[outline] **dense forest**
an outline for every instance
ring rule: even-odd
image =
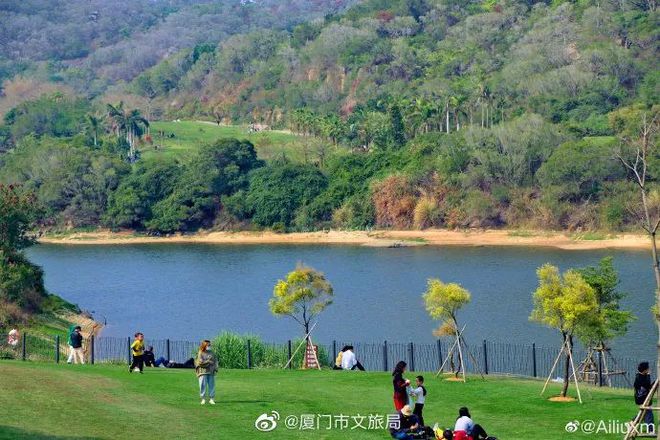
[[[110,227],[168,233],[202,228],[300,230],[327,228],[362,228],[497,227],[617,231],[635,228],[635,188],[620,160],[644,140],[658,146],[658,12],[654,1],[392,0],[284,2],[262,0],[208,3],[136,1],[122,10],[93,1],[86,5],[62,1],[62,8],[45,11],[42,2],[2,2],[0,9],[12,11],[14,31],[0,30],[0,76],[5,78],[0,106],[0,182],[17,184],[36,196],[43,213],[40,223],[44,228]],[[284,155],[264,162],[250,142],[231,138],[200,145],[189,157],[145,160],[139,150],[153,141],[148,122],[158,119],[202,119],[221,124],[256,124],[260,127],[290,130],[311,146],[300,161]],[[650,186],[657,182],[658,151],[653,147],[648,169]],[[75,27],[73,37],[42,40]],[[41,17],[45,32],[29,16]]]

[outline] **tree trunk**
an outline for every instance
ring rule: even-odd
[[[570,370],[570,357],[568,351],[565,355],[565,368],[564,375],[563,386],[561,394],[562,397],[566,397],[568,389],[569,384]],[[568,350],[572,351],[572,337],[564,332],[562,332],[565,345],[568,345]]]

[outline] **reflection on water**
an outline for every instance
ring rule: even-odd
[[[655,328],[650,311],[653,300],[653,281],[649,255],[644,252],[622,251],[566,251],[547,249],[476,247],[425,247],[390,249],[343,246],[250,246],[182,244],[152,245],[90,246],[39,245],[29,250],[30,257],[45,269],[47,288],[108,322],[104,336],[127,336],[138,330],[153,338],[197,339],[214,335],[223,329],[257,334],[269,341],[283,341],[301,332],[291,320],[271,316],[267,305],[274,283],[301,261],[323,271],[335,287],[336,301],[323,315],[315,333],[317,340],[328,342],[332,340],[420,342],[433,341],[432,330],[437,324],[426,315],[421,298],[428,276],[461,283],[472,292],[472,303],[460,313],[460,320],[467,325],[466,334],[468,339],[556,346],[560,338],[557,333],[528,321],[532,305],[531,295],[536,285],[536,268],[547,261],[564,269],[596,264],[603,256],[613,255],[622,280],[620,289],[630,293],[624,303],[640,318],[632,324],[628,336],[615,341],[616,356],[651,358],[654,352]]]

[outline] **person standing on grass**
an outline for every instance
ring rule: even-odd
[[[73,331],[70,336],[70,342],[73,356],[72,357],[73,363],[78,364],[84,364],[84,355],[82,346],[83,342],[83,337],[80,326],[75,326]]]
[[[205,340],[201,343],[195,362],[195,371],[198,378],[200,391],[201,405],[205,405],[207,394],[209,399],[209,404],[215,405],[214,396],[215,398],[215,375],[218,370],[218,362],[216,357],[211,350],[211,343],[209,340]]]
[[[652,386],[650,371],[650,367],[648,362],[641,362],[638,366],[638,371],[636,375],[634,383],[635,401],[636,405],[643,405],[649,394]],[[643,422],[650,426],[654,426],[654,418],[653,411],[647,409]]]
[[[72,324],[69,328],[67,343],[69,348],[68,358],[67,359],[67,363],[70,364],[73,362],[74,358],[74,350],[72,340],[72,336],[75,331],[76,326]]]
[[[425,399],[427,392],[424,386],[424,379],[421,375],[416,377],[416,387],[410,390],[410,395],[415,397],[415,403],[413,413],[419,420],[420,425],[424,426],[423,409],[425,403]]]
[[[129,373],[133,372],[134,368],[139,368],[139,371],[142,375],[144,367],[144,335],[138,331],[135,335],[135,339],[131,346],[133,360],[129,369]]]
[[[408,397],[407,388],[410,384],[410,381],[403,378],[403,374],[405,373],[407,365],[405,361],[399,361],[396,365],[392,374],[393,378],[393,387],[394,391],[393,398],[395,408],[398,412],[406,405],[408,404]]]

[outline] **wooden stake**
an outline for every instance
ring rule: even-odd
[[[296,349],[289,360],[288,361],[283,368],[285,369],[288,368],[289,364],[290,364],[297,353],[301,346],[307,342],[311,333],[314,329],[318,321],[317,321],[308,332],[303,339],[303,340]]]

